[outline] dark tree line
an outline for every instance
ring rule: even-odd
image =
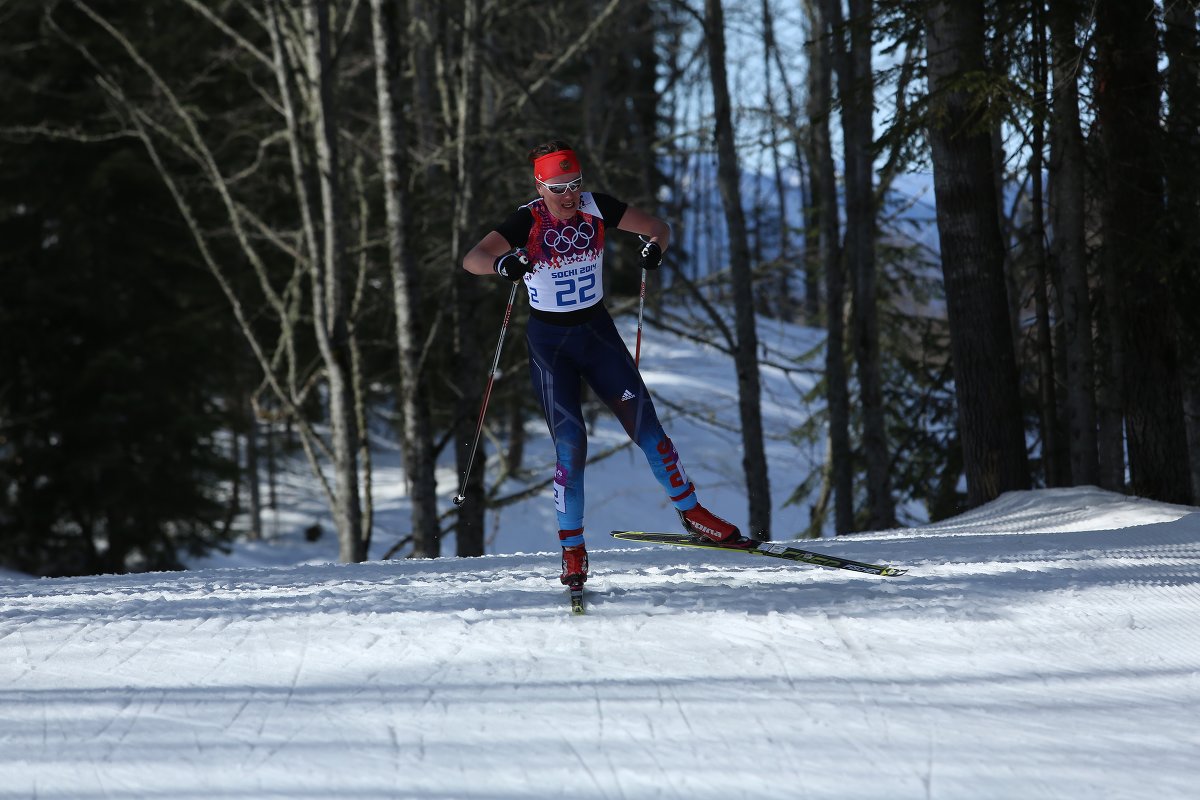
[[[435,465],[464,465],[507,289],[456,269],[464,251],[529,192],[523,154],[536,141],[563,137],[582,151],[590,183],[672,219],[676,245],[650,299],[650,324],[685,329],[729,352],[737,367],[749,528],[762,535],[887,528],[914,502],[939,519],[1021,487],[1091,484],[1172,502],[1195,502],[1200,491],[1200,361],[1197,349],[1200,49],[1194,3],[1137,1],[757,0],[591,0],[569,3],[396,0],[173,0],[159,4],[57,0],[0,6],[0,279],[0,563],[42,575],[178,567],[182,554],[225,545],[242,510],[257,534],[277,450],[298,447],[323,487],[345,561],[365,559],[373,539],[398,554],[438,556],[443,532],[454,530],[459,556],[484,552],[485,510],[539,490],[545,456],[525,447],[523,426],[533,413],[523,380],[499,380],[467,504],[453,512],[437,496]],[[756,319],[767,314],[827,330],[817,412],[792,434],[825,450],[824,463],[791,497],[811,512],[801,523],[774,518],[762,423]],[[411,530],[378,530],[372,508],[371,432],[400,441],[413,508]],[[897,178],[931,173],[938,247],[922,247]],[[606,270],[613,307],[638,293],[636,270]],[[508,347],[501,371],[521,376],[522,348]]]
[[[920,363],[891,346],[893,402],[889,404],[889,444],[909,467],[925,461],[905,441],[927,442],[943,455],[927,470],[900,470],[900,498],[924,499],[934,518],[980,504],[1010,489],[1089,484],[1173,502],[1194,502],[1199,453],[1187,443],[1195,431],[1193,319],[1188,305],[1197,288],[1194,253],[1186,242],[1197,223],[1196,168],[1197,13],[1194,4],[1141,2],[881,2],[825,5],[813,15],[813,42],[832,41],[834,54],[863,25],[872,30],[876,49],[907,54],[899,67],[876,70],[848,86],[839,79],[855,72],[845,56],[832,62],[843,120],[856,88],[870,82],[877,97],[895,91],[890,126],[871,143],[877,192],[886,192],[897,155],[909,170],[929,169],[933,176],[947,327],[936,339],[922,339]],[[905,411],[938,409],[920,378],[931,361],[947,365],[936,386],[953,377],[952,426],[925,417],[926,431],[945,430],[936,440],[912,432]],[[872,448],[865,420],[869,403],[863,395],[861,431],[847,449],[830,454],[834,464],[856,461]],[[839,514],[838,532],[871,525],[871,471],[859,470],[866,507],[851,525]],[[845,219],[852,220],[852,157],[846,156]],[[831,415],[842,395],[830,370],[827,378]],[[855,378],[865,393],[869,363],[859,358]],[[903,269],[889,262],[879,280],[891,281]],[[815,219],[829,214],[830,200],[812,205]],[[818,131],[829,121],[817,110],[809,122]],[[946,489],[965,476],[966,495]],[[842,268],[853,274],[850,255],[843,252]],[[916,53],[915,73],[908,73],[908,53]],[[909,337],[893,326],[888,334],[906,342]]]

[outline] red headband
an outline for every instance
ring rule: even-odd
[[[573,172],[581,172],[578,160],[573,150],[563,149],[536,158],[533,163],[535,179],[544,182],[550,179]]]

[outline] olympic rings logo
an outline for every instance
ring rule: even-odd
[[[546,231],[543,237],[544,244],[559,254],[565,254],[574,249],[582,250],[589,246],[595,234],[595,230],[591,223],[585,221],[576,226],[566,226],[561,229],[552,228]]]

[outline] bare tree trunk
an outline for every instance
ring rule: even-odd
[[[1066,486],[1069,482],[1068,465],[1061,451],[1055,365],[1054,340],[1050,317],[1050,285],[1045,244],[1043,163],[1044,157],[1046,78],[1046,51],[1045,22],[1041,0],[1033,4],[1031,20],[1033,31],[1033,83],[1036,94],[1032,111],[1032,132],[1030,146],[1029,174],[1031,183],[1029,249],[1033,264],[1040,422],[1042,434],[1042,455],[1046,486]]]
[[[838,196],[830,133],[832,96],[831,28],[823,13],[821,0],[807,2],[813,40],[809,47],[809,100],[808,117],[812,150],[815,218],[820,235],[820,252],[826,284],[826,394],[829,413],[831,481],[833,486],[836,534],[854,532],[852,448],[850,438],[849,390],[846,363],[843,307],[845,303],[845,280],[838,209]]]
[[[628,42],[629,52],[624,58],[635,77],[629,93],[628,118],[626,125],[631,135],[636,162],[645,166],[639,172],[640,184],[639,189],[646,203],[655,202],[657,188],[663,184],[663,177],[658,165],[654,144],[657,134],[659,118],[664,113],[660,107],[661,97],[655,85],[660,65],[656,48],[658,41],[656,24],[658,15],[649,0],[637,0],[629,11],[633,29]]]
[[[522,470],[526,440],[525,424],[526,416],[523,400],[523,394],[513,392],[507,404],[507,411],[508,451],[504,454],[505,460],[504,473],[511,475],[517,474]]]
[[[818,213],[816,209],[820,206],[816,161],[812,143],[813,137],[801,123],[802,112],[795,95],[792,82],[787,79],[789,72],[785,66],[772,24],[768,41],[778,71],[784,77],[783,86],[798,169],[801,174],[801,199],[804,216],[803,311],[805,325],[817,325],[821,314],[821,251]],[[820,19],[817,9],[821,0],[804,0],[805,12],[809,19],[813,38],[819,35],[816,30]],[[831,102],[827,100],[819,114],[829,117]],[[814,78],[811,65],[808,77],[810,100]],[[770,22],[769,8],[764,0],[764,14]],[[781,221],[785,232],[789,229],[788,222],[785,216]],[[806,176],[804,161],[808,161],[808,171]],[[824,63],[827,71],[829,60],[826,56]],[[814,45],[810,43],[805,46],[811,51]],[[810,53],[810,66],[814,56]],[[809,114],[810,125],[813,117]]]
[[[364,176],[364,155],[360,150],[353,158],[350,170],[356,210],[357,241],[354,248],[357,252],[351,299],[348,304],[348,343],[350,352],[352,384],[354,388],[354,410],[357,436],[357,447],[362,505],[363,554],[369,554],[374,527],[373,476],[373,456],[370,437],[370,419],[360,321],[367,292],[371,262],[371,198],[368,193]]]
[[[1097,359],[1096,363],[1098,431],[1098,455],[1101,487],[1118,492],[1126,491],[1125,427],[1122,376],[1126,357],[1124,346],[1124,322],[1121,312],[1121,291],[1118,285],[1117,253],[1112,237],[1103,236],[1099,250],[1099,294],[1095,336]],[[1108,187],[1112,176],[1102,166],[1098,171],[1098,204],[1099,227],[1103,230],[1108,213],[1106,205],[1113,191]],[[1099,153],[1093,157],[1101,163],[1105,158]],[[1098,150],[1103,150],[1102,145],[1096,145]]]
[[[875,253],[876,223],[874,179],[874,140],[873,133],[874,91],[871,57],[873,14],[871,0],[849,0],[850,19],[842,25],[840,0],[826,0],[826,14],[833,28],[833,55],[841,104],[846,177],[846,220],[845,257],[853,288],[852,340],[858,371],[863,423],[863,454],[866,467],[868,527],[874,531],[895,526],[895,511],[890,479],[891,465],[883,404],[877,304]]]
[[[1085,239],[1085,152],[1080,122],[1078,82],[1081,70],[1081,55],[1076,36],[1079,8],[1077,4],[1052,2],[1050,14],[1052,57],[1052,112],[1050,132],[1051,158],[1050,171],[1053,230],[1052,259],[1059,276],[1066,342],[1066,397],[1071,478],[1073,484],[1100,485],[1097,442],[1097,414],[1095,394],[1095,358],[1092,335],[1092,318]]]
[[[312,51],[311,33],[296,29],[291,8],[286,11],[275,0],[267,3],[267,25],[272,45],[272,69],[279,93],[279,106],[285,126],[295,190],[295,200],[303,235],[302,249],[295,252],[299,270],[308,272],[313,286],[321,285],[326,278],[317,276],[321,269],[322,249],[317,222],[318,179],[312,166],[311,143],[305,136],[311,131],[316,139],[315,113],[312,106],[321,102],[322,95],[296,85],[302,75],[312,70],[301,61]],[[274,364],[268,362],[252,332],[246,332],[264,371],[265,382],[287,409],[288,431],[295,422],[300,431],[300,440],[310,464],[324,491],[337,524],[340,515],[337,510],[346,498],[330,485],[317,458],[317,450],[334,463],[335,471],[341,471],[336,448],[330,449],[311,429],[301,409],[306,393],[297,363],[295,326],[301,315],[299,292],[291,292],[274,300],[282,327],[279,353],[284,356],[287,379],[286,390],[274,373]],[[329,310],[322,290],[313,290],[312,296],[314,328],[324,358],[331,350],[322,317]],[[244,249],[260,274],[260,283],[269,289],[269,283],[255,251],[242,236]],[[364,541],[357,532],[344,534],[339,527],[338,533],[341,543]],[[244,316],[237,298],[230,294],[240,319]],[[297,101],[308,104],[302,107],[308,126],[302,123]],[[345,374],[336,364],[327,373]],[[230,211],[236,227],[239,217]],[[323,303],[324,311],[318,312],[318,303]],[[306,88],[315,82],[309,76]],[[351,543],[345,550],[355,549]]]
[[[276,456],[277,448],[277,435],[273,422],[267,421],[267,454],[268,488],[267,507],[273,512],[278,512],[279,507],[278,498],[278,460]]]
[[[339,539],[339,558],[344,562],[357,562],[366,559],[366,533],[363,529],[358,480],[358,429],[355,411],[355,389],[352,378],[347,295],[345,284],[346,261],[341,235],[344,222],[333,70],[331,60],[328,0],[308,0],[304,9],[308,79],[317,90],[312,107],[317,170],[322,212],[320,251],[313,254],[312,284],[316,338],[326,368],[331,436],[335,459],[334,466],[335,500],[333,515]]]
[[[455,157],[455,196],[450,263],[459,264],[467,246],[478,183],[478,135],[481,128],[479,51],[482,41],[481,0],[465,0],[463,10],[459,78],[453,105],[456,127],[452,144]],[[455,271],[452,290],[455,317],[456,353],[460,389],[458,440],[462,445],[456,451],[459,474],[466,471],[471,440],[485,378],[480,343],[475,333],[480,300],[476,279],[460,269]],[[486,450],[481,440],[477,457],[478,462],[467,482],[467,495],[475,500],[458,507],[456,533],[457,556],[478,556],[484,553],[486,494],[484,490],[484,477],[486,470]]]
[[[429,156],[442,144],[437,132],[437,120],[443,116],[439,114],[438,97],[433,83],[437,71],[435,55],[439,15],[445,12],[430,7],[435,5],[433,0],[405,0],[408,7],[408,29],[397,32],[407,41],[412,41],[409,50],[409,67],[412,77],[412,87],[413,119],[415,135],[413,144],[419,160],[426,159],[426,179],[434,181],[439,171],[436,160]]]
[[[815,210],[819,207],[817,180],[811,146],[798,147],[798,152],[805,152],[808,167],[806,171],[801,170],[801,194],[804,213],[803,222],[804,271],[803,278],[802,324],[818,328],[823,322],[822,297],[821,288],[823,276],[821,269],[822,260],[819,225]],[[795,114],[792,119],[800,119]]]
[[[847,165],[854,164],[847,174],[847,238],[854,243],[850,261],[854,292],[854,344],[862,402],[863,428],[863,449],[867,482],[868,526],[872,531],[895,527],[895,509],[891,491],[891,460],[884,409],[876,284],[876,211],[874,181],[874,89],[872,69],[872,43],[873,13],[871,0],[850,0],[851,26],[851,55],[855,102],[853,137],[847,132]]]
[[[1123,342],[1123,323],[1120,311],[1121,301],[1111,247],[1106,243],[1100,248],[1100,300],[1097,318],[1097,383],[1098,453],[1101,487],[1113,491],[1126,492],[1124,400],[1121,378],[1125,356]]]
[[[404,122],[399,113],[400,69],[407,55],[402,51],[395,51],[409,39],[399,34],[403,29],[401,3],[396,0],[370,0],[376,71],[376,86],[385,192],[386,226],[398,349],[400,380],[400,403],[403,455],[410,493],[413,549],[424,554],[437,552],[438,527],[435,470],[430,412],[426,393],[420,390],[420,360],[423,338],[420,309],[422,304],[421,287],[414,256],[408,245],[405,222],[408,205],[409,161],[405,144]]]
[[[773,15],[769,0],[762,0],[761,9],[763,28],[763,73],[765,80],[765,101],[769,124],[769,144],[773,168],[778,238],[778,266],[775,288],[767,293],[774,294],[774,300],[779,318],[787,322],[792,321],[793,313],[790,285],[792,261],[791,234],[787,211],[788,203],[781,159],[781,145],[771,65],[772,55],[777,49],[774,32]],[[801,166],[799,160],[802,150],[797,150],[797,167]],[[785,81],[788,74],[782,73]]]
[[[232,432],[231,441],[231,461],[234,467],[234,475],[231,484],[231,492],[228,500],[226,513],[222,521],[220,534],[222,538],[228,537],[234,521],[241,509],[241,486],[246,477],[242,467],[240,437],[236,429]]]
[[[248,533],[248,539],[255,541],[262,539],[262,507],[260,485],[260,462],[258,420],[252,404],[247,395],[244,407],[247,427],[246,432],[246,462],[245,475],[249,496],[249,505],[250,527]]]
[[[750,536],[769,538],[772,512],[762,424],[760,376],[757,357],[758,345],[747,234],[739,184],[740,176],[734,134],[725,60],[724,16],[721,0],[705,0],[705,22],[715,114],[715,131],[718,154],[718,177],[727,226],[737,339],[735,357],[739,394],[739,408],[743,441],[743,462],[747,485]]]
[[[1200,282],[1195,275],[1200,259],[1200,31],[1197,3],[1176,2],[1166,6],[1165,14],[1164,50],[1170,62],[1166,72],[1169,109],[1167,124],[1168,144],[1167,211],[1172,230],[1171,241],[1172,286],[1180,290],[1175,302],[1178,309],[1181,367],[1193,505],[1200,501],[1200,324],[1194,312],[1200,300]]]
[[[1191,359],[1184,367],[1184,413],[1190,459],[1190,468],[1189,472],[1193,506],[1200,498],[1200,458],[1195,454],[1200,453],[1200,370],[1195,359]]]
[[[1160,103],[1157,36],[1154,0],[1101,0],[1097,3],[1096,22],[1097,55],[1096,80],[1097,111],[1108,179],[1103,228],[1117,274],[1125,359],[1122,380],[1131,488],[1136,495],[1167,502],[1188,503],[1191,498],[1176,332],[1163,231],[1164,205],[1159,129]]]
[[[1004,260],[1002,266],[1007,292],[1010,334],[1017,363],[1019,381],[1023,379],[1023,365],[1021,361],[1023,333],[1022,291],[1014,257],[1016,250],[1014,242],[1014,220],[1007,212],[1005,201],[1006,165],[1008,158],[1005,148],[1004,120],[1000,114],[992,114],[989,119],[992,175],[995,204]],[[1012,58],[1009,51],[1007,26],[1014,23],[1010,22],[1009,6],[998,4],[989,5],[988,0],[983,0],[986,16],[990,11],[994,16],[995,24],[990,26],[985,23],[985,63],[992,75],[1006,75],[1011,67]]]
[[[1009,327],[1003,271],[1004,250],[1000,235],[989,134],[980,124],[984,109],[959,82],[964,75],[984,73],[984,15],[981,1],[937,0],[925,12],[929,91],[937,124],[930,129],[941,256],[945,283],[969,503],[976,507],[1009,490],[1030,488],[1017,380],[1017,369]]]

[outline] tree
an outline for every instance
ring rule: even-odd
[[[1170,277],[1176,320],[1180,327],[1179,340],[1191,475],[1192,503],[1200,502],[1200,324],[1194,311],[1200,301],[1200,282],[1196,275],[1196,266],[1200,261],[1200,107],[1200,12],[1195,3],[1176,2],[1165,6],[1164,50],[1169,60],[1166,76],[1168,106],[1166,160],[1167,165],[1166,208],[1170,227],[1169,244]]]
[[[1047,486],[1064,486],[1070,484],[1069,459],[1064,452],[1066,446],[1061,435],[1054,338],[1051,320],[1051,276],[1046,244],[1045,207],[1045,177],[1044,173],[1047,93],[1048,52],[1044,3],[1040,1],[1033,3],[1029,20],[1032,41],[1029,56],[1031,68],[1028,148],[1030,153],[1028,162],[1029,202],[1029,229],[1025,248],[1030,269],[1035,310],[1035,346],[1038,390],[1037,401],[1041,434],[1041,456],[1044,479]]]
[[[1099,0],[1096,13],[1097,62],[1095,91],[1106,182],[1103,209],[1104,246],[1111,271],[1112,289],[1120,299],[1120,341],[1123,353],[1122,384],[1131,489],[1137,495],[1168,502],[1189,503],[1191,494],[1175,323],[1173,318],[1167,254],[1162,244],[1166,239],[1163,187],[1165,178],[1160,158],[1160,93],[1155,5],[1151,0]]]
[[[1006,491],[1030,487],[1017,382],[1016,361],[1008,326],[1007,299],[1003,272],[1004,250],[1000,237],[989,132],[987,94],[971,91],[970,86],[989,77],[985,64],[984,12],[982,2],[953,2],[942,0],[930,3],[925,12],[930,114],[929,137],[932,155],[938,227],[969,502],[975,507]]]
[[[481,184],[479,177],[479,133],[483,126],[481,56],[483,30],[482,5],[478,0],[465,0],[461,25],[458,80],[448,100],[453,126],[448,148],[453,155],[450,177],[456,189],[452,203],[452,216],[450,264],[460,264],[469,246],[477,193]],[[474,278],[462,270],[455,270],[452,292],[455,320],[455,355],[461,367],[458,378],[461,383],[457,436],[461,446],[456,451],[459,473],[466,473],[470,455],[468,444],[483,372],[482,341],[476,333],[482,294]],[[484,511],[483,468],[468,477],[468,493],[480,501],[458,507],[456,537],[458,556],[482,555],[484,551]]]
[[[883,403],[877,305],[875,249],[877,226],[874,179],[874,157],[873,114],[875,109],[872,64],[873,13],[871,0],[849,0],[849,19],[843,22],[841,0],[825,0],[825,13],[832,27],[832,55],[837,73],[844,145],[846,214],[845,259],[852,289],[852,340],[858,371],[863,426],[862,447],[866,470],[868,526],[876,531],[896,524],[889,476],[891,467]]]
[[[1050,129],[1050,213],[1054,232],[1051,253],[1061,299],[1066,350],[1066,405],[1071,480],[1075,484],[1100,485],[1097,437],[1096,387],[1091,304],[1085,236],[1085,144],[1080,124],[1079,93],[1081,50],[1077,42],[1077,28],[1081,10],[1077,2],[1053,0],[1049,12],[1052,91]]]
[[[186,233],[164,188],[129,131],[108,118],[104,102],[86,79],[88,64],[77,52],[64,50],[52,25],[44,25],[40,3],[5,8],[0,66],[0,102],[6,108],[0,146],[0,276],[0,564],[32,574],[54,576],[182,568],[184,558],[226,546],[223,505],[237,474],[220,434],[240,411],[229,404],[242,389],[227,367],[226,353],[236,350],[236,334],[218,309],[223,301],[211,279],[178,242]],[[164,59],[171,60],[181,38],[168,32],[152,44]],[[124,6],[114,12],[132,26],[145,20],[145,9]],[[92,30],[75,30],[90,46],[104,42],[108,35]]]
[[[832,107],[832,79],[831,30],[822,10],[824,6],[823,0],[810,0],[807,6],[810,21],[808,118],[813,176],[814,215],[819,233],[821,264],[826,284],[826,347],[825,370],[826,396],[829,412],[829,480],[834,496],[835,530],[839,535],[855,531],[853,496],[853,457],[850,439],[849,387],[846,367],[844,317],[845,267],[843,261],[838,207],[838,196],[830,133],[830,119]]]
[[[714,104],[715,131],[718,154],[718,176],[729,242],[737,343],[734,357],[739,391],[739,410],[744,448],[743,459],[749,505],[749,525],[751,536],[770,537],[771,503],[763,436],[757,335],[746,225],[739,185],[740,177],[725,62],[724,16],[721,0],[706,0],[704,17]]]
[[[320,202],[320,228],[309,226],[308,237],[314,330],[326,373],[335,479],[331,505],[339,538],[339,557],[345,563],[365,560],[371,531],[364,529],[360,496],[358,454],[359,424],[354,412],[359,391],[352,379],[347,257],[342,237],[346,223],[338,133],[339,125],[332,54],[329,0],[307,0],[303,10],[303,36],[298,35],[296,43],[302,48],[304,73],[309,85],[308,104]],[[290,119],[288,129],[296,151],[301,147],[298,120]],[[283,8],[271,8],[278,27]],[[297,190],[304,183],[297,158]]]
[[[428,393],[419,390],[421,375],[421,355],[424,338],[421,282],[414,253],[409,245],[406,224],[410,206],[409,197],[410,171],[404,121],[400,113],[401,93],[401,66],[406,61],[403,8],[399,0],[370,0],[378,109],[381,164],[383,173],[388,259],[396,324],[400,383],[398,395],[401,412],[401,432],[405,469],[411,492],[414,551],[424,554],[436,553],[439,534],[436,505],[437,501],[433,436]]]

